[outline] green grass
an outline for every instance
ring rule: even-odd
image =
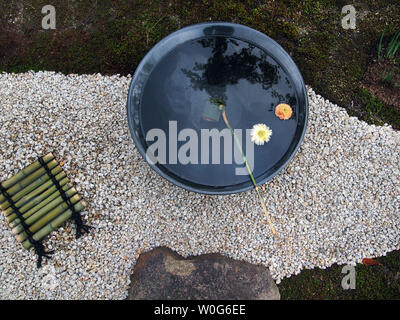
[[[397,52],[400,46],[400,29],[393,37],[389,44],[387,49],[386,50],[386,55],[385,53],[386,58],[393,60],[395,59],[396,55]]]
[[[400,80],[397,75],[400,64],[400,54],[398,54],[400,47],[400,30],[398,30],[392,37],[386,48],[383,47],[383,41],[385,32],[384,30],[382,34],[378,46],[378,61],[381,62],[385,59],[389,61],[392,65],[392,66],[382,72],[382,81],[394,86],[395,87],[400,87]]]

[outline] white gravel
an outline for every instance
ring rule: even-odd
[[[345,110],[322,98],[309,89],[310,109],[309,126],[300,151],[285,170],[263,187],[266,203],[280,236],[278,240],[273,239],[254,191],[228,196],[208,196],[188,192],[169,183],[152,171],[136,150],[129,134],[125,109],[130,77],[91,75],[64,75],[51,72],[31,72],[22,74],[0,74],[0,182],[7,178],[39,156],[53,151],[88,203],[88,210],[84,214],[84,220],[96,228],[91,234],[75,241],[75,227],[70,221],[44,241],[45,247],[57,250],[51,260],[45,260],[42,269],[36,269],[36,257],[33,251],[26,251],[17,242],[2,215],[0,229],[0,299],[121,299],[126,298],[130,275],[140,252],[159,246],[167,246],[186,256],[212,252],[218,252],[231,257],[269,266],[272,276],[279,282],[282,277],[298,273],[302,268],[327,267],[334,263],[355,263],[366,257],[381,256],[400,247],[400,134],[389,126],[377,127],[348,116]]]

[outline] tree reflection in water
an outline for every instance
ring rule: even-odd
[[[279,79],[279,75],[278,66],[268,62],[268,55],[252,44],[246,43],[246,47],[238,43],[235,39],[223,37],[208,37],[196,41],[201,44],[203,48],[212,48],[212,54],[206,64],[195,63],[195,67],[191,70],[186,69],[182,69],[183,74],[190,78],[191,86],[196,90],[206,90],[211,97],[225,101],[227,100],[226,93],[226,86],[236,84],[242,79],[246,79],[252,84],[257,83],[261,84],[263,89],[268,90],[278,83]],[[232,53],[227,53],[232,46],[237,47],[243,46],[240,50]]]

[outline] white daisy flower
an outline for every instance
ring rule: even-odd
[[[258,145],[263,145],[264,143],[269,141],[272,134],[272,130],[267,126],[264,124],[258,124],[254,125],[251,131],[251,141]]]

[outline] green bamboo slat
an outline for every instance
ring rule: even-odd
[[[46,173],[41,176],[33,182],[28,185],[28,186],[12,196],[11,199],[15,202],[16,202],[29,193],[40,186],[44,183],[50,180],[49,176],[46,171]],[[56,176],[56,175],[62,171],[62,168],[59,166],[57,166],[51,170],[52,175]],[[10,205],[9,206],[8,200],[0,205],[0,208],[3,210],[7,209]]]
[[[37,241],[41,240],[43,238],[55,230],[60,226],[66,221],[72,217],[72,210],[68,209],[61,214],[51,222],[37,232],[33,235],[33,239]],[[25,240],[22,244],[23,247],[28,250],[33,246],[29,240]],[[74,207],[77,212],[81,211],[84,207],[82,203],[78,202]]]
[[[46,173],[46,169],[42,167],[41,167],[25,178],[19,181],[10,188],[6,190],[10,196],[14,195],[28,186],[34,181],[44,174]],[[52,169],[58,165],[57,161],[56,160],[52,160],[47,164],[50,169]],[[0,195],[0,202],[3,202],[6,198],[2,195]]]
[[[45,183],[38,188],[37,188],[27,195],[21,198],[15,205],[21,213],[25,212],[34,206],[35,206],[49,195],[53,193],[57,189],[54,185],[52,180]],[[10,222],[18,216],[12,213],[15,211],[10,207],[4,211],[4,215],[7,217],[7,221]],[[60,172],[55,178],[59,182],[61,186],[64,186],[68,181],[64,172]]]
[[[35,171],[41,167],[41,165],[39,161],[35,161],[35,162],[29,165],[20,171],[15,175],[2,183],[2,185],[5,189],[9,189],[11,187],[19,181],[25,178]],[[42,157],[45,163],[47,163],[55,158],[54,157],[51,152],[50,153]],[[2,200],[1,199],[0,197],[0,203]]]
[[[32,226],[38,221],[40,221],[46,217],[49,212],[54,209],[61,204],[64,203],[67,205],[62,197],[63,196],[57,196],[46,203],[43,207],[35,212],[33,209],[24,214],[25,222],[27,226]],[[14,234],[18,234],[24,231],[24,228],[22,224],[17,224],[12,230]],[[76,188],[71,188],[65,193],[68,198],[73,197],[76,193]]]
[[[29,229],[32,233],[36,233],[37,231],[43,227],[50,221],[66,210],[68,209],[68,204],[64,202],[57,207],[39,220],[29,227]],[[27,239],[27,235],[25,231],[24,231],[17,236],[17,240],[18,242],[22,242]],[[70,200],[72,204],[76,204],[78,201],[78,205],[80,199],[78,195],[74,195]]]
[[[46,205],[49,210],[53,208],[51,207],[50,209],[50,203],[53,203],[53,200],[57,200],[61,194],[59,190],[54,186],[54,191],[50,195],[46,197],[35,206],[29,210],[24,212],[20,211],[23,215],[22,215],[27,225],[30,225],[28,218],[35,214],[41,210],[45,210],[44,208]],[[6,216],[7,223],[8,222],[10,227],[13,228],[20,224],[20,220],[16,214],[13,214],[7,217]],[[68,197],[72,196],[68,192],[69,190],[73,189],[71,185],[67,183],[62,186],[62,188],[66,193]],[[51,192],[51,189],[47,190]],[[54,206],[58,205],[58,203],[54,205]]]
[[[42,167],[39,161],[35,161],[7,180],[0,184],[6,189],[18,210],[23,216],[25,223],[29,226],[29,230],[33,235],[34,240],[39,241],[56,229],[67,220],[71,218],[73,212],[64,200],[59,191],[48,174],[46,168]],[[64,172],[51,153],[41,157],[53,175],[58,182],[77,212],[84,210],[84,202],[80,198],[76,191],[69,182]],[[0,209],[3,210],[7,221],[12,229],[13,233],[17,235],[17,241],[21,243],[26,250],[32,247],[32,246],[18,216],[10,206],[4,195],[0,194]]]

